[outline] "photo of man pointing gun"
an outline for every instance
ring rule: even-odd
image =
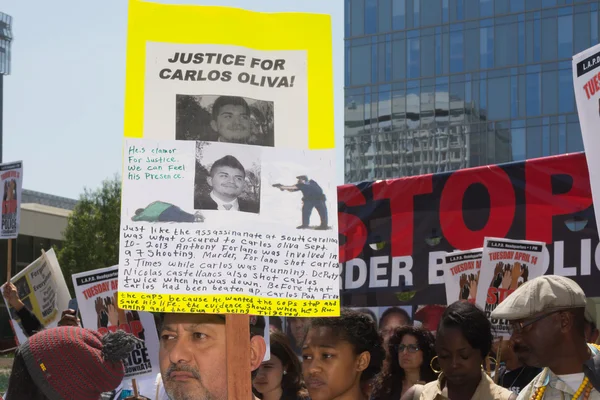
[[[294,192],[301,191],[303,195],[302,202],[302,224],[296,228],[299,229],[310,229],[310,219],[313,209],[316,209],[320,217],[321,223],[319,226],[312,228],[312,229],[323,230],[329,229],[328,222],[328,213],[326,203],[326,197],[323,190],[317,182],[309,178],[305,175],[296,176],[297,184],[287,186],[280,184],[273,184],[272,186],[284,191]]]

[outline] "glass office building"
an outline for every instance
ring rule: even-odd
[[[570,58],[575,54],[599,42],[599,1],[577,0],[345,0],[345,181],[350,182],[440,172],[475,166],[520,160],[584,150],[574,97]]]

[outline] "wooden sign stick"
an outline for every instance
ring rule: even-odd
[[[249,316],[241,314],[226,314],[226,337],[227,359],[227,376],[228,400],[252,400],[252,392],[250,362],[250,339]]]
[[[502,337],[500,337],[500,342],[498,346],[498,350],[496,356],[495,374],[494,377],[494,383],[498,383],[499,376],[498,371],[499,373],[499,368],[501,360],[501,350],[502,350],[501,346],[504,338]]]
[[[6,273],[7,275],[6,282],[9,282],[11,278],[12,268],[12,239],[8,239],[7,248],[7,268]]]
[[[137,398],[139,395],[138,388],[137,384],[136,379],[132,379],[133,396]]]

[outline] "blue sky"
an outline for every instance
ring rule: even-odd
[[[127,11],[127,0],[48,1],[44,0],[3,0],[0,11],[13,15],[12,73],[4,78],[4,143],[3,158],[4,162],[24,160],[24,188],[77,199],[84,187],[95,189],[102,181],[121,171]],[[178,4],[224,5],[269,12],[282,11],[333,13],[334,47],[334,66],[336,85],[336,114],[337,184],[343,183],[343,2],[339,0],[215,0],[176,1],[162,0],[156,2]]]

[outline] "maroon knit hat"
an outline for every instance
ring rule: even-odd
[[[119,331],[103,335],[95,331],[77,327],[59,327],[44,330],[32,336],[19,348],[28,370],[37,387],[51,400],[98,400],[101,393],[116,389],[125,376],[123,361],[139,342],[135,336]]]

